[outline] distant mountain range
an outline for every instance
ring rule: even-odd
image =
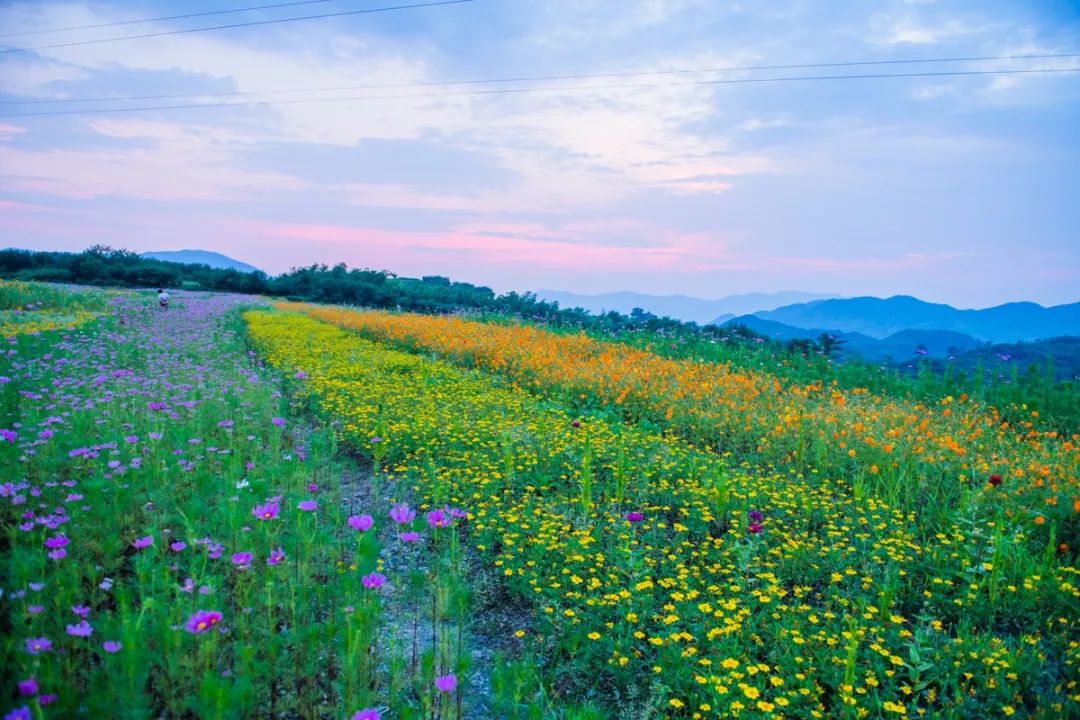
[[[818,338],[824,332],[844,341],[842,352],[855,352],[868,359],[906,360],[915,357],[945,358],[976,350],[983,350],[993,343],[1028,342],[1080,335],[1080,302],[1046,308],[1034,303],[1013,303],[980,310],[959,310],[948,305],[929,303],[907,296],[897,296],[884,299],[866,297],[813,301],[726,319],[718,319],[721,326],[743,325],[764,336],[782,341]]]
[[[866,297],[821,300],[785,306],[772,310],[753,313],[758,318],[802,329],[823,328],[836,332],[858,333],[882,340],[905,330],[929,330],[961,333],[977,340],[993,342],[1016,342],[1080,334],[1080,302],[1046,308],[1035,303],[1011,303],[979,310],[960,310],[944,304],[929,303],[910,296],[896,296],[885,299]]]
[[[142,257],[185,264],[199,264],[206,265],[216,269],[233,269],[243,272],[257,272],[258,268],[216,252],[201,250],[186,250],[142,252]]]
[[[681,295],[652,295],[627,291],[593,295],[551,290],[539,290],[535,292],[539,299],[558,302],[564,308],[579,307],[596,314],[601,314],[612,310],[627,315],[636,307],[658,316],[702,324],[719,324],[735,316],[755,313],[793,304],[836,297],[832,295],[798,292],[756,293],[733,295],[714,300]]]

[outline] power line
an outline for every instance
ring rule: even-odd
[[[214,26],[148,33],[133,35],[54,44],[32,47],[0,49],[0,54],[27,52],[113,42],[125,40],[140,39],[245,27],[261,26],[307,20],[342,17],[391,11],[452,5],[476,2],[479,0],[437,0],[437,1],[349,11],[345,11],[279,19],[245,22]]]
[[[88,25],[0,34],[0,38],[57,33],[144,23],[175,20],[216,15],[231,14],[260,10],[327,3],[335,0],[302,0],[298,1],[223,10],[200,12],[169,16],[103,23]]]
[[[637,83],[577,86],[559,86],[531,88],[507,88],[404,94],[347,96],[342,97],[281,100],[183,104],[117,108],[45,111],[21,113],[0,113],[0,117],[9,118],[126,113],[144,111],[263,106],[356,101],[520,94],[544,92],[565,92],[698,86],[707,86],[808,81],[961,76],[975,76],[1080,72],[1080,68],[1064,69],[1034,69],[926,72],[879,74],[798,76],[764,78],[722,79],[656,83]]]
[[[906,59],[753,66],[598,73],[526,76],[448,81],[435,81],[412,83],[354,85],[257,91],[236,91],[130,96],[2,101],[9,104],[32,105],[103,102],[118,102],[152,100],[167,100],[189,98],[231,97],[377,89],[401,89],[436,86],[493,84],[504,83],[639,77],[648,76],[771,70],[783,70],[865,66],[1022,60],[1078,58],[1080,53],[1066,54],[1015,55],[1011,56],[983,56],[917,59]]]

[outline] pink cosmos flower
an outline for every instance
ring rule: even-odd
[[[434,683],[435,686],[440,692],[449,693],[453,692],[457,686],[457,678],[453,673],[441,676],[435,678]]]
[[[285,554],[282,548],[279,548],[271,551],[267,561],[267,566],[276,566],[285,560]]]
[[[359,532],[367,532],[373,525],[373,519],[371,515],[367,514],[350,516],[347,521],[350,528]]]
[[[185,628],[187,631],[196,634],[201,634],[209,631],[221,621],[223,616],[220,612],[199,610],[187,621]]]
[[[441,509],[435,509],[428,512],[426,517],[428,525],[433,528],[440,528],[449,526],[452,521],[448,513]]]
[[[255,506],[252,511],[253,516],[260,520],[269,520],[278,518],[280,508],[277,502],[268,502],[266,503]]]
[[[368,589],[375,589],[384,585],[387,579],[385,576],[377,572],[373,572],[369,574],[362,576],[361,580],[364,587]]]
[[[407,504],[402,503],[394,506],[389,513],[390,518],[396,523],[401,524],[411,523],[416,517],[416,512],[410,508]]]

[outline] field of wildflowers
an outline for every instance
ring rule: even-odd
[[[387,579],[379,553],[383,537],[396,542],[396,555],[413,574],[457,577],[454,540],[434,545],[432,536],[457,520],[449,515],[437,529],[407,509],[374,517],[342,473],[332,433],[305,425],[289,407],[283,390],[302,379],[282,377],[259,366],[245,344],[239,308],[249,298],[186,296],[163,312],[152,299],[117,295],[97,321],[65,329],[8,336],[0,363],[0,517],[4,532],[0,552],[0,667],[4,668],[2,711],[7,718],[76,717],[105,718],[379,717],[381,711],[402,718],[458,717],[462,711],[453,608],[420,605],[431,593],[414,591],[415,617],[438,635],[416,649],[382,641],[379,596]],[[459,587],[453,580],[439,584],[445,594]]]
[[[75,327],[91,320],[105,307],[105,292],[85,290],[77,292],[67,291],[46,285],[0,279],[0,337],[6,337]]]
[[[928,403],[896,399],[857,388],[844,391],[819,383],[785,383],[775,375],[710,363],[671,359],[620,344],[603,342],[580,335],[558,335],[533,326],[482,323],[466,319],[300,305],[293,308],[408,350],[432,352],[452,363],[502,374],[518,386],[586,411],[607,408],[631,423],[647,422],[704,448],[724,451],[758,462],[816,470],[849,480],[860,494],[871,493],[898,507],[922,510],[924,526],[942,525],[995,475],[1002,479],[1001,492],[1013,496],[1005,509],[1009,517],[1029,524],[1040,539],[1068,541],[1080,535],[1080,427],[1067,434],[1039,427],[1036,416],[1018,425],[1002,419],[994,408],[972,402],[965,396],[947,396]],[[937,523],[926,514],[927,507],[942,510]]]
[[[288,305],[274,309],[243,297],[181,294],[167,312],[135,293],[71,297],[64,291],[25,285],[18,307],[83,307],[89,315],[81,323],[11,328],[0,363],[0,655],[4,717],[456,719],[1066,717],[1080,714],[1080,580],[1076,564],[1076,439],[1003,424],[990,409],[959,400],[922,406],[862,393],[788,386],[765,374],[663,358],[619,345],[510,328],[506,336],[462,322]],[[497,627],[498,663],[476,648],[494,608],[515,624]]]
[[[1047,539],[995,472],[968,490],[942,526],[929,529],[917,509],[890,502],[835,472],[768,472],[688,445],[679,438],[592,416],[524,391],[518,382],[395,350],[301,315],[263,312],[247,316],[254,343],[281,372],[303,371],[318,413],[338,421],[340,437],[375,460],[424,507],[448,503],[467,509],[466,538],[498,573],[509,596],[535,610],[533,624],[519,629],[533,676],[519,679],[502,712],[511,717],[546,698],[602,696],[608,716],[643,717],[987,717],[1012,715],[1059,717],[1078,708],[1076,618],[1080,592],[1071,550]]]

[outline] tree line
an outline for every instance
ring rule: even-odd
[[[468,313],[507,315],[560,327],[569,327],[616,334],[627,331],[644,331],[667,335],[727,335],[736,332],[658,316],[636,307],[628,316],[614,311],[596,316],[581,308],[561,308],[558,303],[539,299],[532,292],[498,294],[488,287],[453,281],[444,276],[402,277],[384,270],[349,268],[343,263],[332,266],[315,264],[272,276],[260,271],[250,272],[148,258],[124,249],[96,246],[79,253],[33,251],[9,249],[0,251],[0,276],[11,279],[104,286],[201,290],[263,295],[317,303],[351,305],[435,314]],[[743,328],[738,331],[744,337],[756,336]]]

